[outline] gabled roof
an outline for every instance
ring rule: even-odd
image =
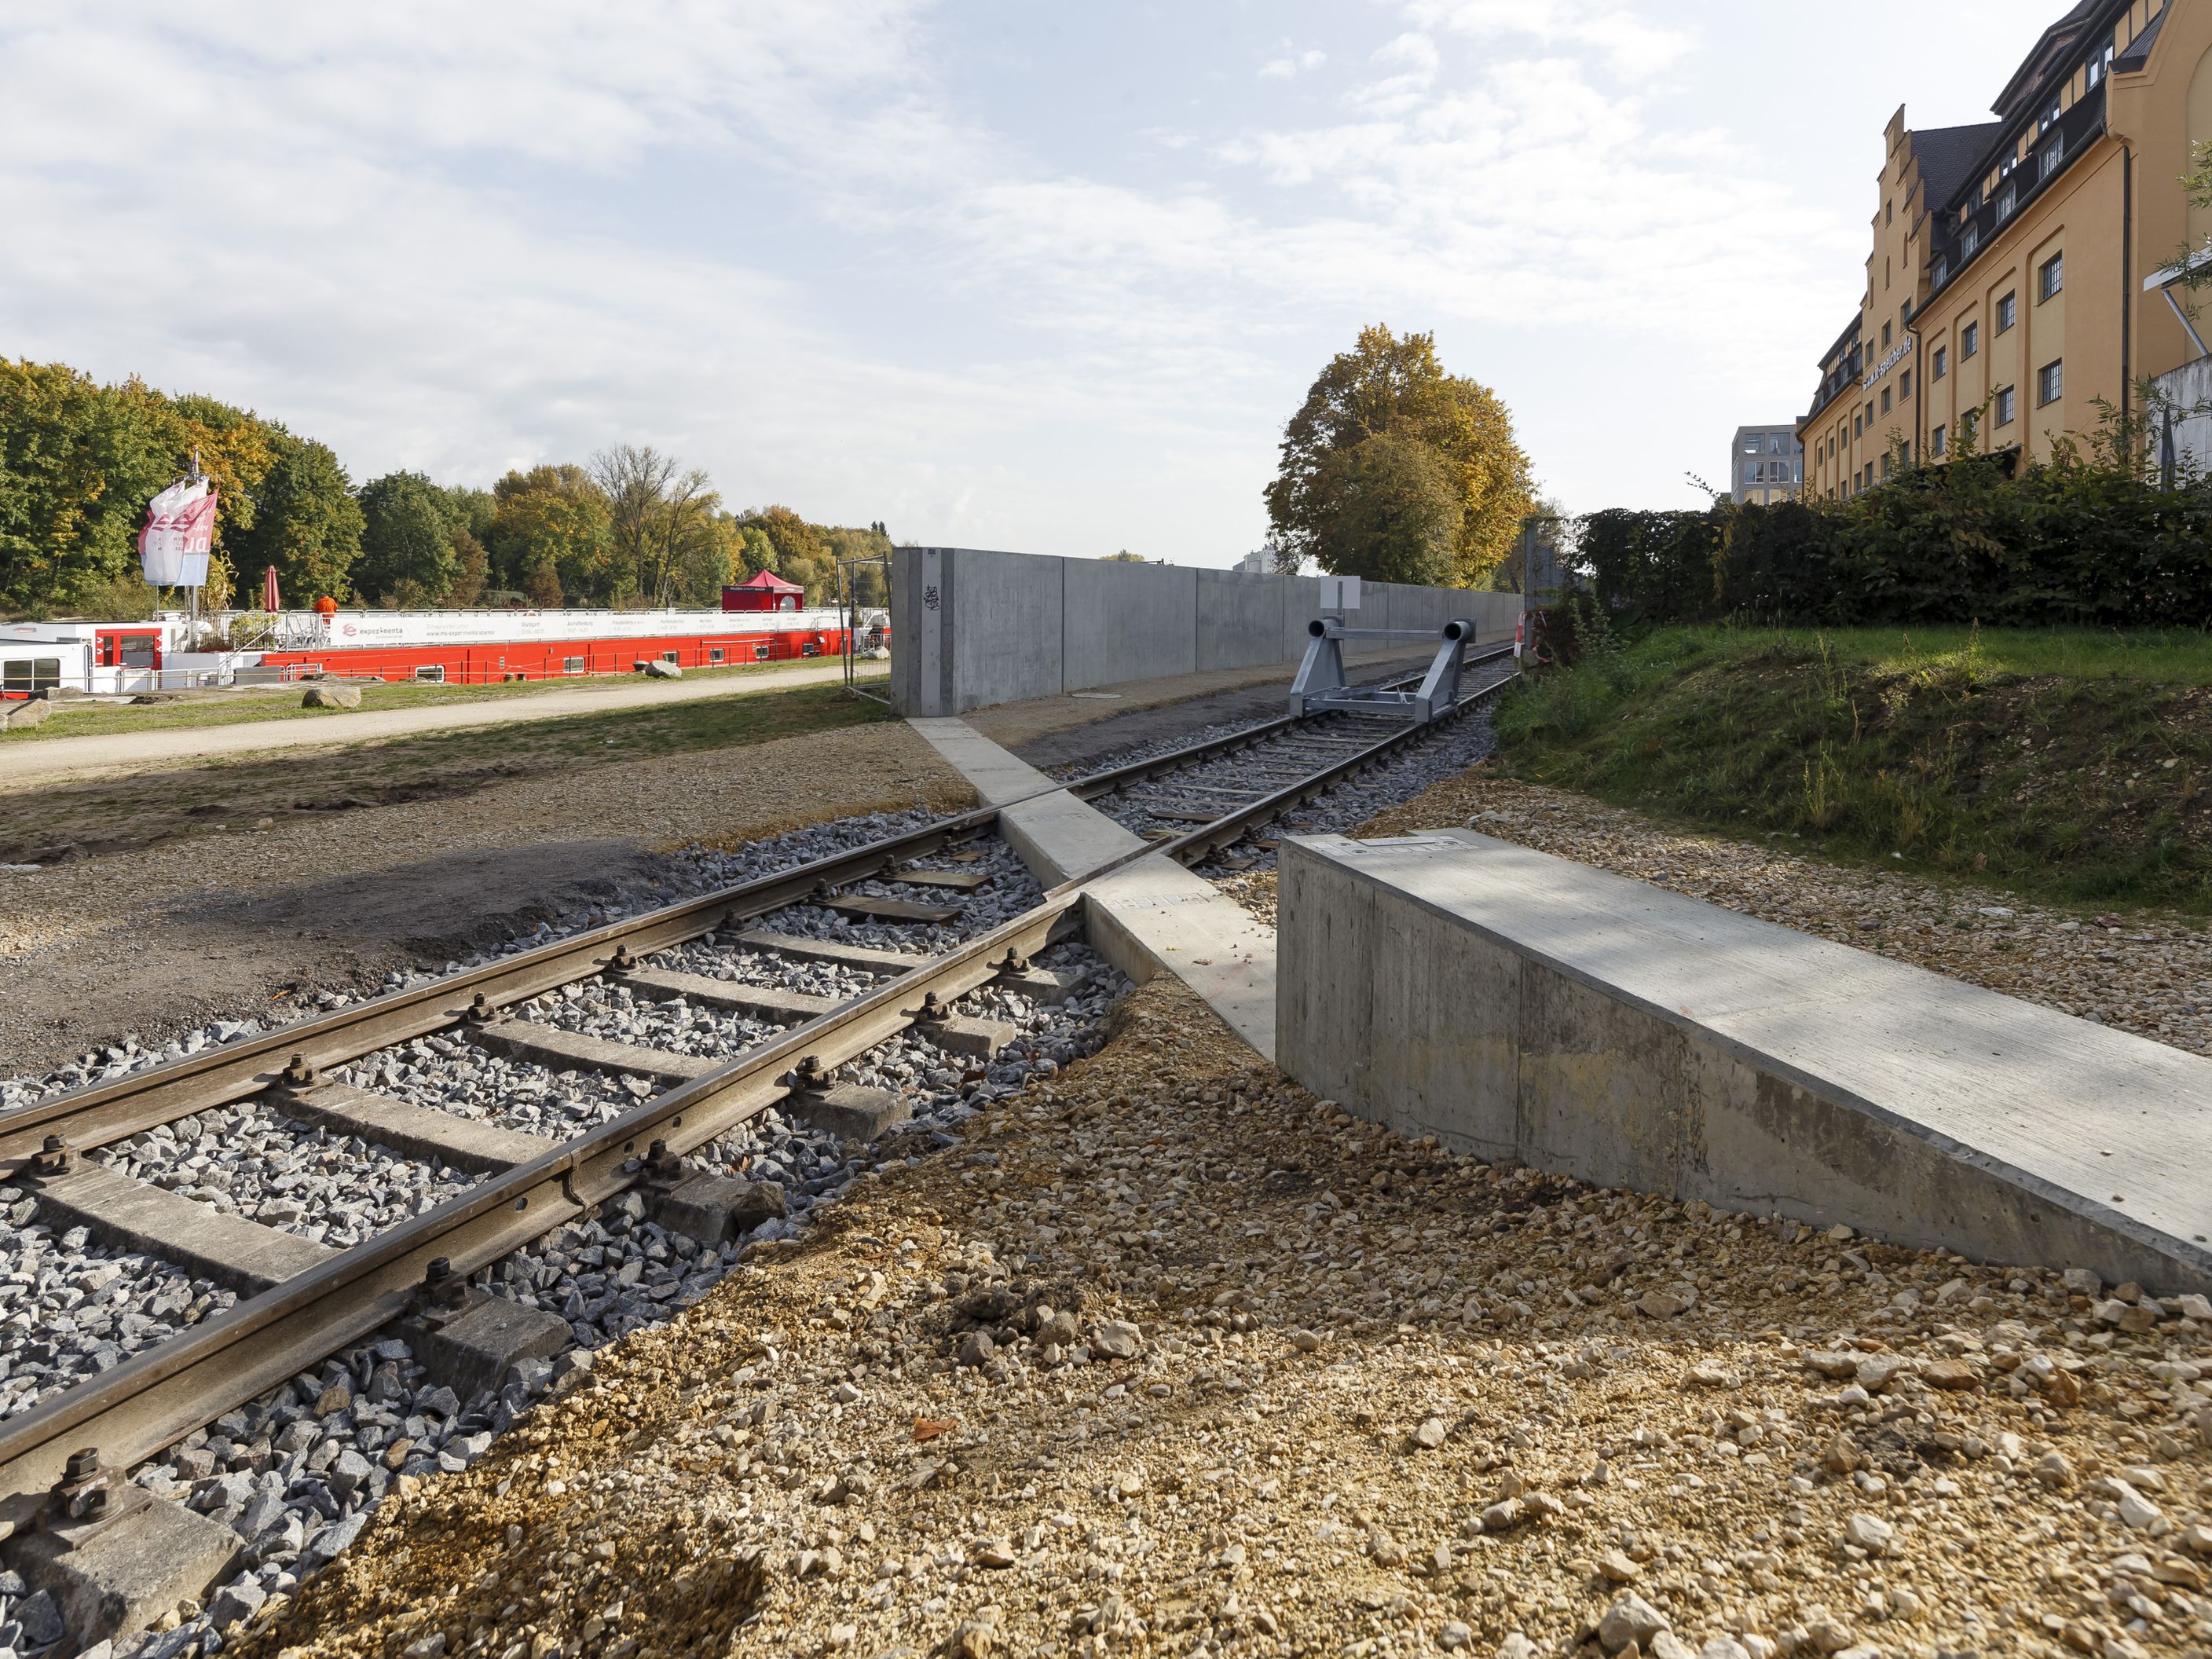
[[[2094,15],[2104,8],[2108,0],[2079,0],[2067,14],[2046,30],[1997,98],[1992,109],[2008,120],[2014,117],[2057,64],[2062,56],[2072,51],[2080,42]]]
[[[1936,212],[1949,204],[1960,190],[1982,170],[1982,161],[2005,130],[2002,122],[1990,122],[1948,128],[1917,131],[1911,134],[1912,149],[1923,180],[1923,202],[1928,210]]]
[[[740,588],[785,592],[802,593],[805,590],[801,585],[793,583],[768,570],[763,569],[747,580],[734,586]]]

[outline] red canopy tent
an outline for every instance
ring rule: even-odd
[[[770,571],[761,571],[741,584],[722,587],[721,609],[725,611],[797,611],[802,606],[805,590],[801,586],[785,580]]]

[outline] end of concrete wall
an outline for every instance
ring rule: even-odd
[[[2110,1282],[2137,1281],[2165,1293],[2212,1292],[2212,1061],[1482,836],[1452,831],[1364,844],[1330,836],[1285,840],[1279,890],[1278,1062],[1301,1083],[1363,1116],[1494,1160],[1505,1158],[1593,1182],[1864,1231],[1895,1243],[1997,1262],[2092,1267]]]

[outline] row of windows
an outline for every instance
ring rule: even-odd
[[[2039,271],[2039,301],[2047,301],[2064,291],[2063,256],[2062,252],[2047,260]],[[2009,331],[2017,323],[2016,295],[2008,292],[1996,301],[1995,308],[1996,331],[2001,336]],[[1960,333],[1960,361],[1972,359],[1980,349],[1980,326],[1978,321],[1965,323]],[[1939,380],[1947,377],[1949,367],[1948,346],[1937,346],[1931,359],[1931,377]]]
[[[412,672],[412,678],[422,683],[444,683],[445,669],[442,665],[417,665]],[[562,671],[564,675],[581,675],[588,672],[588,659],[582,656],[567,656],[562,659]],[[726,647],[709,647],[706,653],[706,663],[710,665],[726,664],[728,659]],[[770,646],[765,642],[757,642],[751,647],[754,660],[768,660],[770,655]],[[675,650],[663,650],[659,659],[669,663],[680,663],[680,653]],[[802,655],[819,654],[811,643],[802,647]],[[11,672],[15,665],[9,664]]]
[[[1782,434],[1768,434],[1764,438],[1764,453],[1778,457],[1790,453],[1790,440]],[[1757,455],[1762,453],[1762,437],[1753,433],[1744,440],[1743,453],[1747,455]]]
[[[2061,400],[2063,395],[2063,360],[2055,360],[2036,372],[2037,406],[2046,407]],[[2017,388],[2008,386],[1997,391],[1991,400],[1994,425],[2000,429],[2012,424],[2017,417]],[[1948,432],[1946,425],[1939,424],[1931,432],[1931,452],[1937,456],[1948,453]]]

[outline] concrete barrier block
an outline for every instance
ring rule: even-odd
[[[1509,1155],[1557,1174],[1826,1225],[1842,1222],[1903,1245],[1947,1248],[1982,1261],[2092,1269],[2110,1283],[2134,1279],[2163,1293],[2205,1291],[2212,1280],[2212,1061],[1899,963],[1462,830],[1364,844],[1334,836],[1287,839],[1281,862],[1277,1030],[1283,1069],[1360,1115],[1493,1158]]]

